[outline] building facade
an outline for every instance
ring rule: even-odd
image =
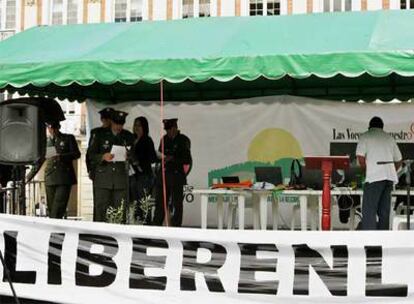
[[[414,0],[409,0],[0,0],[0,22],[1,40],[15,33],[38,25],[73,24],[107,22],[138,22],[144,20],[165,20],[187,18],[232,16],[269,15],[280,15],[342,11],[378,10],[383,9],[414,9]]]

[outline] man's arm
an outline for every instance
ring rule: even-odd
[[[398,171],[402,164],[402,161],[398,161],[394,163],[396,171]]]
[[[366,160],[364,156],[358,155],[357,156],[358,162],[361,168],[366,169]]]

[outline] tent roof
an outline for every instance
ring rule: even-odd
[[[358,12],[259,17],[198,18],[181,20],[131,23],[112,23],[58,26],[44,26],[33,28],[18,34],[0,43],[0,88],[12,90],[16,87],[18,92],[74,99],[92,98],[110,102],[133,100],[159,100],[159,81],[165,80],[166,100],[204,100],[286,94],[343,99],[390,99],[395,98],[406,99],[414,96],[414,33],[413,28],[414,10],[391,11]]]

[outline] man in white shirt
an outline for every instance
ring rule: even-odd
[[[368,131],[362,134],[358,143],[356,153],[359,163],[365,170],[366,175],[364,187],[362,213],[362,230],[389,230],[389,217],[391,201],[391,193],[394,183],[398,183],[397,171],[401,164],[402,158],[401,153],[395,141],[390,135],[383,131],[383,122],[381,118],[377,117],[373,117],[370,121]],[[378,164],[378,162],[389,162],[386,164]],[[377,225],[377,214],[379,221]]]

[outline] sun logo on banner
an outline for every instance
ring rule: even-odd
[[[302,158],[303,154],[299,143],[294,136],[285,130],[278,128],[270,128],[262,131],[253,138],[248,149],[248,161],[258,161],[268,163],[274,162],[281,159],[288,158]]]
[[[220,180],[222,176],[227,176],[236,175],[245,180],[253,180],[255,177],[254,173],[255,167],[264,166],[276,166],[281,167],[283,176],[288,177],[290,173],[290,166],[293,159],[299,159],[303,158],[303,153],[300,144],[294,136],[286,130],[278,128],[268,128],[261,131],[254,136],[249,145],[247,151],[247,160],[244,162],[230,165],[230,166],[210,171],[208,175],[208,183],[209,185]]]

